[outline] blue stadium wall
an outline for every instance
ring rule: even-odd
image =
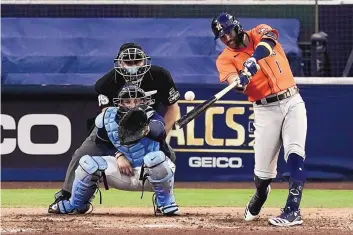
[[[218,12],[227,11],[233,13],[239,17],[262,18],[297,18],[300,22],[301,32],[300,30],[299,42],[310,42],[310,37],[315,31],[315,7],[311,5],[261,5],[257,6],[249,5],[192,5],[188,6],[174,5],[33,5],[12,5],[2,4],[1,11],[2,17],[87,17],[91,18],[100,17],[137,17],[176,18],[213,18]],[[319,5],[319,30],[328,34],[328,53],[331,65],[331,76],[341,76],[352,48],[353,34],[353,28],[350,22],[353,22],[353,5],[344,4],[346,5]],[[353,76],[353,70],[351,70],[349,76]]]

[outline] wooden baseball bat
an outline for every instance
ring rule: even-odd
[[[206,110],[227,93],[238,85],[238,79],[235,79],[234,81],[222,90],[204,102],[195,107],[195,108],[175,122],[176,127],[181,128],[182,128],[187,124],[194,119],[199,115]]]

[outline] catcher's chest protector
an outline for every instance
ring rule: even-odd
[[[137,167],[141,167],[143,163],[143,159],[146,154],[150,152],[158,151],[160,147],[158,142],[152,140],[148,138],[141,139],[138,143],[128,146],[124,146],[120,145],[120,142],[118,138],[118,130],[119,126],[115,119],[118,109],[114,107],[109,107],[104,114],[104,125],[107,132],[108,137],[112,143],[117,149],[120,152],[124,154],[127,159],[131,162],[133,168]]]

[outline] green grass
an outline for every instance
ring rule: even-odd
[[[175,189],[175,193],[177,202],[180,206],[226,206],[243,207],[248,201],[255,190],[249,189]],[[47,207],[53,200],[53,196],[56,190],[42,189],[3,189],[1,192],[1,203],[2,207]],[[309,189],[304,191],[302,202],[302,207],[329,208],[353,208],[353,190],[311,190]],[[143,199],[140,199],[141,192],[130,192],[120,191],[113,189],[106,191],[102,188],[102,205],[99,205],[99,192],[96,196],[94,203],[95,207],[150,207],[152,202],[151,197],[153,193],[145,192]],[[287,195],[287,190],[272,190],[269,198],[265,205],[268,207],[283,207],[285,203]]]

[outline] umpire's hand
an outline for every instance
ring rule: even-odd
[[[122,153],[118,152],[115,157],[116,157],[117,161],[118,167],[121,173],[129,176],[133,176],[134,174],[133,168],[132,168],[131,164]]]

